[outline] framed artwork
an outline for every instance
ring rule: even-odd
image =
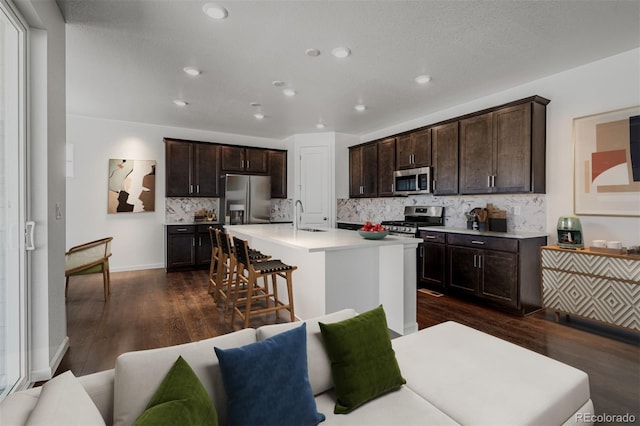
[[[108,213],[122,213],[151,212],[155,211],[155,190],[156,160],[109,159],[108,187]]]
[[[633,216],[640,216],[640,106],[622,109],[573,119],[574,157],[574,211],[576,215]]]

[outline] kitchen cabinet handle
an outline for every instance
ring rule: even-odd
[[[485,242],[476,240],[472,240],[471,242],[472,244],[483,245],[485,244]]]
[[[192,237],[192,247],[195,247],[196,243],[195,245],[195,237],[196,236]]]
[[[492,174],[492,178],[491,182],[492,184],[491,186],[495,188],[495,177],[497,176],[493,175]]]
[[[246,162],[246,168],[249,169],[250,167],[250,162],[248,159]]]
[[[436,189],[436,182],[435,178],[432,182],[432,191],[435,191]]]
[[[391,187],[391,192],[394,192],[394,185],[392,182]]]
[[[424,257],[424,248],[421,244],[420,248],[419,255],[421,258]]]
[[[422,238],[429,239],[436,239],[436,237],[435,236],[427,235]]]
[[[201,236],[197,237],[199,238],[198,244],[201,248],[202,244],[202,238]]]
[[[490,189],[491,185],[491,177],[489,174],[487,177],[487,187],[489,187]]]
[[[199,195],[200,191],[199,184],[197,184],[196,187],[196,193],[198,193]]]
[[[474,255],[473,260],[474,258],[474,265],[473,263],[474,268],[477,267],[477,255]]]
[[[179,232],[185,232],[189,229],[185,228],[177,228],[176,231]]]
[[[482,269],[482,263],[483,257],[482,255],[478,255],[478,268]]]
[[[193,186],[191,183],[189,186],[189,193],[192,194],[193,192]]]

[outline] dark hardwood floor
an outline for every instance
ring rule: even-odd
[[[128,351],[167,346],[199,340],[230,332],[241,328],[240,320],[234,326],[224,319],[221,309],[215,307],[212,298],[207,292],[208,280],[207,271],[195,271],[166,273],[164,269],[111,273],[111,296],[109,302],[104,302],[100,275],[72,277],[67,302],[68,335],[70,339],[70,346],[59,367],[57,373],[71,369],[76,376],[113,368],[118,355]],[[450,320],[456,321],[576,367],[589,374],[592,399],[598,414],[630,414],[635,416],[635,424],[640,424],[640,338],[638,333],[627,333],[571,318],[569,322],[556,323],[552,314],[541,311],[525,317],[517,317],[465,301],[446,296],[436,298],[418,291],[418,319],[419,329]],[[252,326],[284,321],[271,314],[252,319]]]

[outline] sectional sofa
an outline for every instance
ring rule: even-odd
[[[308,377],[318,411],[326,416],[325,425],[550,425],[591,424],[590,419],[594,412],[587,374],[570,366],[457,323],[447,322],[391,340],[401,374],[407,381],[399,389],[389,392],[362,405],[347,414],[334,414],[336,394],[333,383],[331,365],[324,345],[319,323],[335,323],[355,317],[357,313],[352,310],[345,310],[306,321]],[[298,322],[264,326],[257,329],[246,329],[209,339],[170,347],[125,353],[118,358],[114,369],[77,378],[99,413],[100,420],[106,424],[129,425],[143,412],[150,398],[180,354],[186,360],[198,377],[215,406],[220,424],[227,424],[227,398],[218,360],[212,348],[233,348],[264,340],[302,324]],[[0,405],[0,425],[23,425],[34,419],[29,417],[40,402],[41,387],[10,394]],[[63,411],[62,401],[56,401],[57,409]],[[54,424],[55,414],[48,414],[48,419]],[[84,410],[79,402],[74,410]]]

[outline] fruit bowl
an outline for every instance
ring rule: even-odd
[[[359,235],[366,239],[377,240],[385,238],[388,234],[388,230],[382,231],[368,231],[358,230]]]

